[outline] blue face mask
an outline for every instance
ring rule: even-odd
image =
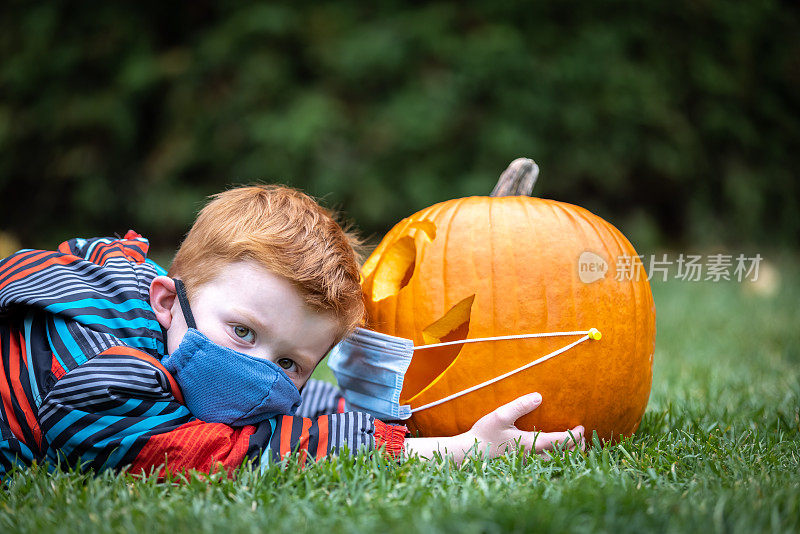
[[[177,349],[162,360],[163,365],[175,378],[181,388],[186,405],[195,417],[206,422],[217,422],[235,426],[253,424],[281,414],[293,415],[302,401],[297,388],[279,366],[268,360],[250,356],[214,343],[197,330],[195,321],[191,312],[183,283],[179,280],[175,280],[179,302],[189,329]]]
[[[558,332],[523,334],[468,339],[418,346],[414,346],[411,340],[357,327],[354,332],[334,347],[328,357],[328,365],[332,370],[348,405],[357,410],[366,412],[382,420],[406,420],[414,413],[441,404],[489,385],[562,354],[586,340],[599,340],[602,334],[595,328],[585,331]],[[444,346],[479,342],[512,340],[556,336],[581,336],[580,338],[550,353],[535,359],[513,370],[422,406],[399,405],[399,401],[405,375],[415,351]],[[422,354],[416,357],[426,357]]]

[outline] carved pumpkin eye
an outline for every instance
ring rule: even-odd
[[[395,242],[385,253],[376,269],[372,289],[372,301],[379,301],[399,293],[401,289],[407,285],[413,274],[416,260],[416,249],[414,239],[407,236]]]
[[[422,232],[425,240],[432,241],[436,235],[436,226],[430,221],[421,220],[410,223],[405,229],[409,234],[397,240],[388,247],[380,257],[380,261],[375,268],[372,289],[372,300],[376,302],[398,294],[409,282],[413,275],[417,259],[417,249],[415,239],[418,230]],[[371,270],[371,266],[365,264],[364,272]]]

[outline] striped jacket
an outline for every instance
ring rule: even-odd
[[[0,262],[0,477],[15,465],[28,465],[33,461],[97,469],[128,467],[135,472],[168,469],[173,472],[194,468],[204,471],[239,466],[246,458],[256,462],[278,460],[291,451],[298,451],[302,461],[338,453],[345,446],[351,451],[385,445],[387,452],[397,456],[401,451],[406,427],[387,425],[362,412],[344,413],[344,401],[334,385],[310,380],[303,391],[303,401],[296,416],[278,416],[255,425],[236,427],[197,420],[184,405],[180,387],[160,362],[165,353],[165,335],[149,304],[149,285],[155,276],[166,272],[147,257],[148,241],[132,231],[123,238],[72,239],[61,244],[56,251],[22,250]]]

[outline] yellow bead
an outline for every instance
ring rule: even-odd
[[[601,332],[595,328],[591,328],[588,333],[589,337],[594,340],[600,340],[602,336]]]

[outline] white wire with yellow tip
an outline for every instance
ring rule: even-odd
[[[481,342],[533,338],[582,335],[581,338],[540,358],[494,378],[430,403],[411,409],[412,413],[433,407],[492,384],[524,370],[540,364],[552,358],[561,354],[583,342],[591,339],[596,341],[602,339],[602,334],[597,328],[591,328],[586,331],[577,331],[542,333],[524,334],[479,338],[472,338],[426,345],[415,346],[413,350],[421,350],[453,345]]]

